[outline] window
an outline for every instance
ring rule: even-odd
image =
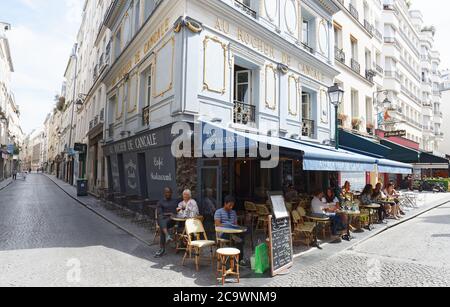
[[[358,119],[359,117],[359,106],[358,91],[353,90],[352,89],[351,94],[352,116],[352,120],[354,119]]]
[[[145,5],[144,16],[146,20],[151,15],[155,8],[155,0],[145,0]]]
[[[307,119],[308,120],[312,119],[312,103],[311,94],[307,92],[303,92],[302,95],[302,115],[303,119]]]
[[[122,38],[121,40],[122,32],[120,28],[116,33],[115,38],[115,48],[114,50],[115,54],[115,58],[118,58],[121,52],[122,48]]]
[[[145,77],[145,106],[151,106],[152,94],[152,66],[150,66],[146,71],[144,75]]]
[[[135,2],[134,11],[134,33],[137,33],[140,27],[140,0],[136,0]]]
[[[358,61],[358,42],[352,35],[351,37],[351,56],[353,60]]]
[[[308,45],[309,47],[309,43],[310,41],[309,36],[310,26],[309,21],[305,20],[303,20],[302,36],[302,40],[303,44]]]
[[[242,103],[249,104],[249,105],[252,103],[251,98],[252,87],[251,85],[252,71],[250,70],[238,70],[241,68],[238,68],[235,72],[235,100]]]

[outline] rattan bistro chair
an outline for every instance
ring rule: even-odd
[[[294,225],[293,234],[295,244],[297,242],[303,243],[309,247],[310,247],[311,243],[314,242],[314,233],[315,227],[316,227],[314,223],[306,222],[303,219],[297,211],[292,211],[292,217]]]
[[[214,264],[214,253],[213,249],[217,242],[208,240],[206,232],[202,223],[199,219],[195,218],[193,219],[188,219],[185,226],[186,228],[187,248],[183,260],[182,265],[184,266],[185,262],[188,257],[192,259],[192,253],[194,252],[195,263],[196,265],[196,270],[199,271],[201,252],[202,248],[209,248],[210,250],[211,256],[210,260],[212,265]]]
[[[258,218],[256,226],[256,231],[260,230],[264,230],[266,232],[268,231],[268,227],[270,212],[266,205],[256,205]]]

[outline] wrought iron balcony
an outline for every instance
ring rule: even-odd
[[[314,54],[314,49],[307,44],[303,42],[302,41],[302,45],[303,49],[304,49],[309,52],[309,53]]]
[[[359,62],[353,59],[351,59],[351,69],[357,73],[360,74],[361,70],[361,66],[360,66]]]
[[[307,119],[303,119],[302,122],[302,136],[312,138],[314,137],[315,125],[315,121]]]
[[[252,9],[246,5],[242,2],[238,0],[235,0],[234,2],[236,7],[238,8],[246,14],[256,19],[257,17],[257,12]]]
[[[356,19],[359,20],[359,13],[357,9],[351,4],[349,4],[349,11],[352,16]]]
[[[345,64],[346,56],[344,50],[336,46],[335,49],[335,59],[340,62],[344,64]]]
[[[374,27],[369,21],[365,20],[364,21],[364,28],[372,35],[374,35]]]
[[[89,130],[92,130],[94,127],[94,120],[91,120],[89,123]]]
[[[375,68],[378,73],[383,74],[384,72],[383,68],[379,65],[375,65]]]
[[[100,112],[99,121],[103,123],[105,118],[105,109],[102,109]]]
[[[369,69],[370,70],[366,70],[365,76],[368,81],[373,82],[374,78],[376,74],[377,73],[373,70]]]
[[[142,125],[145,126],[149,126],[150,122],[150,107],[148,106],[144,108],[143,107],[142,116]]]
[[[255,106],[244,103],[243,102],[235,101],[234,104],[234,123],[246,125],[250,123],[255,123],[256,121],[256,108]]]

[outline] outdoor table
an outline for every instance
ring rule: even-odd
[[[360,211],[341,210],[340,210],[336,213],[345,215],[348,217],[347,230],[347,234],[342,237],[343,240],[350,241],[353,239],[350,232],[350,221],[352,217],[360,216],[361,215]]]
[[[184,228],[183,226],[183,230],[180,232],[178,227],[175,227],[175,234],[176,248],[175,248],[177,253],[180,251],[186,250],[186,246],[187,246],[185,238],[186,234],[185,226]],[[181,218],[174,216],[170,218],[170,219],[178,224],[182,224],[185,225],[187,218]]]
[[[222,234],[237,235],[246,233],[248,230],[247,228],[243,227],[230,228],[226,227],[215,227],[216,233]],[[252,249],[253,251],[253,246]],[[253,242],[252,243],[253,245]]]
[[[318,239],[318,227],[319,223],[328,222],[330,221],[330,218],[325,216],[318,216],[310,215],[312,216],[307,216],[307,220],[308,219],[314,222],[315,222],[315,239],[314,246],[319,249],[323,249],[320,246]]]
[[[377,210],[382,206],[378,204],[372,204],[370,205],[360,205],[360,208],[364,208],[369,210],[369,224],[366,229],[370,231],[374,230],[373,229],[371,222],[372,224],[372,212],[373,210]]]

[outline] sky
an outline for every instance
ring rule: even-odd
[[[81,20],[81,11],[84,0],[0,0],[0,21],[12,23],[12,31],[8,32],[15,71],[13,75],[13,90],[21,111],[21,122],[24,132],[28,133],[42,125],[48,113],[53,109],[54,103],[53,97],[60,92],[64,73],[75,39]],[[450,41],[446,37],[450,24],[448,13],[450,9],[450,1],[438,0],[412,0],[413,8],[423,11],[425,22],[437,28],[436,41],[436,48],[441,52],[442,62],[441,68],[450,67]]]
[[[0,21],[10,23],[12,27],[11,31],[7,32],[11,50],[13,63],[15,71],[12,76],[12,88],[21,112],[21,125],[25,134],[30,133],[33,129],[41,127],[47,115],[53,110],[55,94],[60,93],[65,69],[81,22],[81,11],[84,0],[0,0]]]

